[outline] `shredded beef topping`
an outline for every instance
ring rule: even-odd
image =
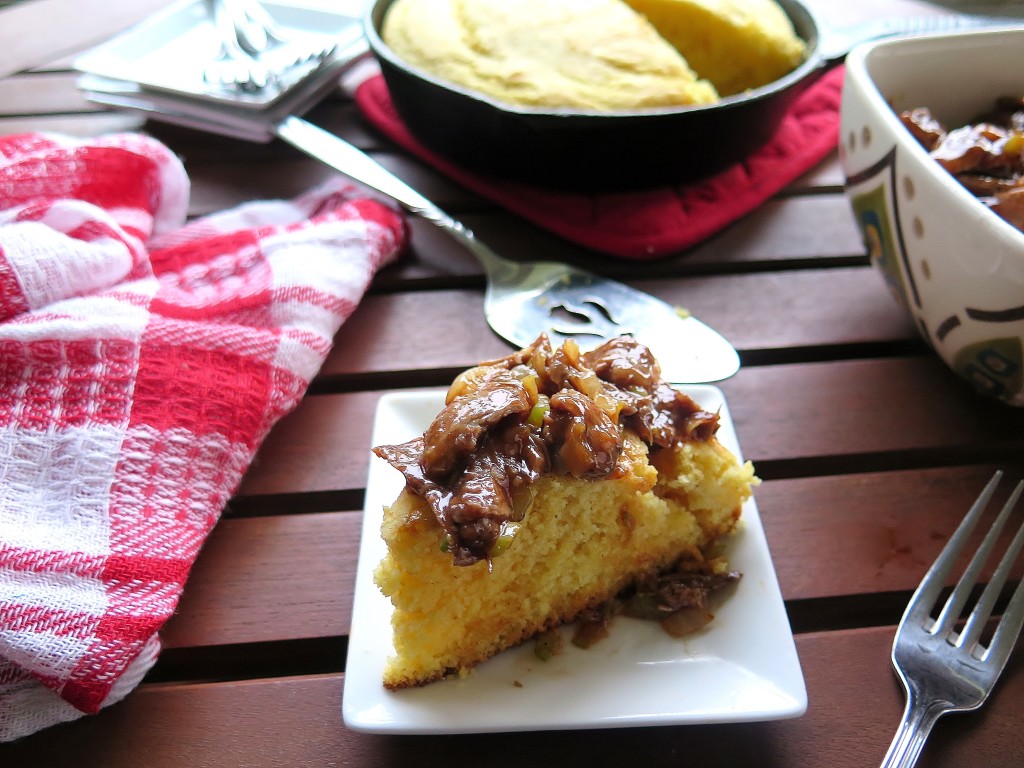
[[[715,593],[729,585],[737,583],[742,577],[738,571],[714,571],[690,563],[680,562],[665,572],[650,572],[639,577],[633,585],[615,598],[583,611],[576,618],[572,641],[577,647],[588,648],[608,635],[613,618],[620,614],[640,619],[658,621],[668,633],[676,637],[682,637],[706,625],[712,619],[711,600]]]
[[[609,475],[615,469],[622,446],[622,431],[616,421],[584,394],[576,390],[564,389],[550,396],[548,413],[544,418],[541,433],[544,442],[556,450],[553,458],[556,470],[581,478],[599,478]]]
[[[948,130],[925,106],[905,111],[899,115],[902,122],[933,159],[954,176],[969,190],[996,213],[1019,229],[1024,230],[1024,97],[1002,97],[997,99],[992,110],[963,126]]]
[[[424,436],[424,447],[420,462],[425,474],[434,479],[442,479],[451,473],[453,469],[477,451],[481,437],[507,417],[530,412],[533,402],[522,381],[507,370],[495,369],[489,373],[476,390],[476,397],[458,397],[448,405],[428,428]]]
[[[733,571],[720,573],[701,571],[690,571],[683,569],[678,569],[665,573],[652,573],[637,582],[634,597],[648,599],[654,610],[662,615],[685,609],[708,610],[710,595],[719,589],[740,579],[740,573]]]
[[[403,444],[375,447],[374,452],[404,474],[408,490],[425,500],[440,523],[455,565],[468,565],[494,557],[526,514],[531,496],[529,486],[546,472],[590,479],[610,478],[619,472],[624,429],[631,429],[655,451],[682,441],[709,441],[718,429],[718,415],[704,411],[691,399],[662,381],[659,366],[650,351],[630,337],[618,337],[585,354],[571,340],[554,350],[544,334],[531,345],[501,359],[482,364],[459,375],[448,392],[445,407],[421,437]]]

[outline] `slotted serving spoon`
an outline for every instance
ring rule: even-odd
[[[558,344],[571,336],[586,350],[618,335],[629,334],[650,348],[659,361],[666,380],[682,384],[716,381],[730,377],[740,368],[738,353],[724,337],[692,316],[648,294],[586,270],[551,261],[516,262],[500,256],[475,237],[472,231],[351,144],[297,116],[288,116],[274,128],[280,138],[348,176],[396,200],[410,212],[434,224],[463,245],[480,261],[488,277],[483,309],[489,325],[500,337],[517,346],[527,346],[545,331]]]

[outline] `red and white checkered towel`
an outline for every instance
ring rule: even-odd
[[[49,135],[0,136],[0,740],[9,740],[107,706],[130,692],[158,657],[158,630],[172,614],[197,553],[271,426],[297,404],[331,346],[333,335],[357,305],[374,272],[398,253],[406,234],[400,215],[338,180],[293,201],[254,203],[183,226],[190,183],[181,164],[163,145],[140,135],[118,135],[85,142]]]

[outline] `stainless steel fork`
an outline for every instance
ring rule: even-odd
[[[210,62],[203,71],[203,80],[211,85],[245,91],[258,91],[268,87],[275,75],[267,66],[251,56],[240,44],[237,26],[232,18],[230,8],[224,0],[206,0],[208,12],[216,30],[220,44],[220,50],[216,59]]]
[[[259,56],[275,45],[287,43],[290,38],[289,34],[279,26],[274,18],[266,10],[258,0],[221,0],[221,4],[230,18],[240,47],[249,55]]]
[[[321,65],[336,50],[337,42],[318,35],[290,33],[279,25],[257,0],[206,0],[207,11],[219,38],[220,48],[218,56],[206,66],[203,73],[204,81],[213,86],[250,93],[260,92],[272,86],[280,90]]]
[[[892,663],[906,691],[907,701],[902,720],[881,768],[908,768],[915,765],[931,729],[939,717],[949,712],[975,710],[984,703],[1004,668],[1024,623],[1024,579],[1019,583],[986,647],[981,642],[983,632],[1013,565],[1024,543],[1024,524],[1020,527],[963,625],[957,629],[958,620],[1007,520],[1024,490],[1024,480],[1018,483],[935,619],[933,609],[959,555],[1001,480],[1002,472],[997,472],[986,486],[925,576],[912,598],[899,625],[892,651]]]

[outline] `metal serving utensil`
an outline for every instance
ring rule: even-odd
[[[472,231],[351,144],[301,118],[289,115],[274,127],[278,137],[362,183],[398,201],[405,209],[439,227],[473,254],[485,269],[488,281],[483,308],[489,325],[498,335],[517,346],[527,346],[545,331],[558,343],[572,337],[584,348],[590,348],[619,335],[630,334],[649,347],[661,363],[666,380],[691,383],[722,380],[735,374],[740,364],[737,352],[725,338],[695,318],[646,293],[591,272],[562,263],[547,261],[514,261],[501,256],[476,238]]]

